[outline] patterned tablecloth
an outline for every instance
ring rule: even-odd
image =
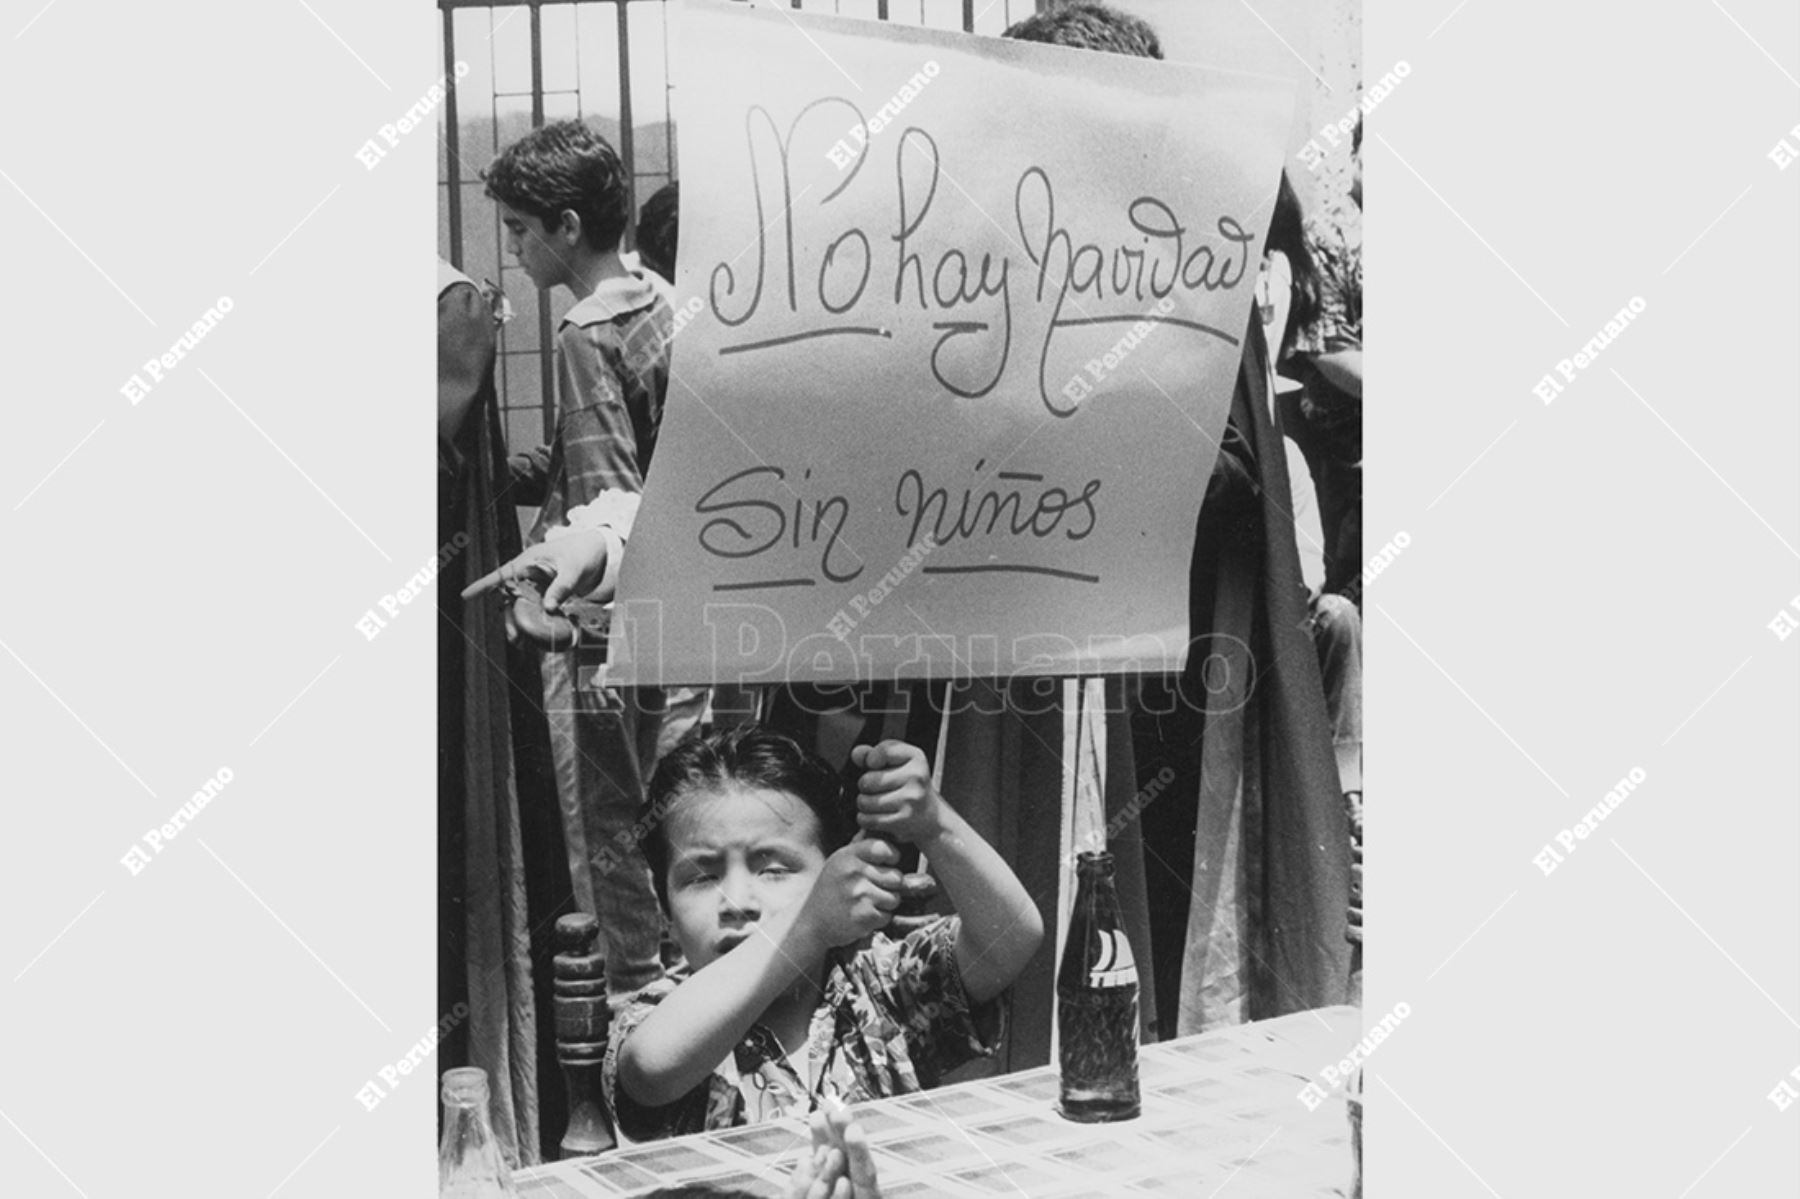
[[[1294,1199],[1347,1194],[1353,1166],[1343,1089],[1326,1086],[1327,1098],[1310,1110],[1298,1093],[1349,1054],[1361,1035],[1361,1011],[1338,1006],[1220,1030],[1142,1048],[1140,1060],[1143,1115],[1129,1122],[1079,1125],[1057,1115],[1058,1076],[1053,1066],[860,1105],[854,1110],[875,1148],[884,1199],[1010,1195],[1046,1199],[1153,1194]],[[803,1123],[789,1120],[668,1140],[522,1171],[517,1177],[520,1199],[615,1199],[678,1183],[703,1182],[733,1186],[778,1199],[794,1163],[809,1142]]]

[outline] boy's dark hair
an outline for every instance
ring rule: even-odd
[[[1140,18],[1096,2],[1083,2],[1065,5],[1026,17],[1003,32],[1005,38],[1102,51],[1161,60],[1164,55],[1154,28]]]
[[[686,792],[734,783],[793,795],[811,809],[821,826],[821,850],[828,856],[851,841],[858,829],[854,814],[844,800],[842,781],[829,765],[789,737],[751,722],[726,731],[682,740],[656,767],[638,826],[642,831],[642,850],[651,870],[655,889],[666,911],[668,905],[667,875],[670,864],[666,826],[673,804]]]
[[[644,265],[672,283],[677,254],[679,183],[672,181],[656,191],[645,203],[639,213],[637,227],[637,250]]]
[[[617,248],[629,220],[630,188],[625,168],[612,146],[583,122],[571,119],[544,125],[506,147],[482,173],[487,197],[541,220],[548,228],[554,228],[564,211],[574,211],[580,219],[583,239],[592,249],[603,252]]]

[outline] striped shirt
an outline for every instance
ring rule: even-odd
[[[544,500],[526,542],[530,546],[543,542],[546,531],[564,524],[569,510],[592,502],[607,488],[640,494],[651,462],[661,421],[669,371],[669,342],[673,335],[673,311],[660,293],[640,274],[607,280],[569,310],[558,327],[556,356],[559,409],[556,433],[549,451]]]

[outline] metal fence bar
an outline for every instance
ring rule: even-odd
[[[513,343],[519,335],[502,326],[499,331],[496,381],[506,439],[510,445],[510,414],[515,405],[506,364]],[[490,83],[498,79],[498,58],[493,36],[495,27],[493,8],[487,8],[488,33],[484,43]],[[504,232],[497,205],[488,204],[485,211],[493,226],[495,247],[504,247]],[[490,128],[497,127],[499,98],[496,84],[490,88],[488,111]],[[505,275],[503,269],[496,269],[495,282],[504,286]],[[484,146],[481,153],[484,158],[491,154],[492,147]],[[499,257],[503,266],[503,248]]]
[[[673,133],[674,127],[672,108],[670,102],[671,80],[671,67],[669,54],[668,11],[665,3],[662,16],[663,24],[663,103],[664,107],[665,161],[668,177],[672,181],[677,178],[676,156]]]
[[[453,13],[448,6],[442,9],[444,57],[447,80],[447,93],[445,102],[447,205],[450,262],[460,271],[463,267],[462,208],[457,80],[455,70],[456,59],[453,28]]]
[[[625,170],[628,199],[624,237],[629,240],[635,229],[637,199],[635,192],[636,170],[631,84],[628,4],[622,0],[617,0],[616,7],[619,62],[620,143],[618,150]]]
[[[538,307],[539,329],[539,353],[544,436],[546,445],[554,441],[556,418],[554,357],[550,349],[554,345],[550,313],[550,292],[540,288]],[[529,8],[530,30],[532,124],[534,129],[543,127],[544,120],[542,48],[540,4],[532,3]]]

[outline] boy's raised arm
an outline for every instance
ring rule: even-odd
[[[749,1029],[774,1000],[805,977],[804,963],[820,961],[827,947],[817,943],[796,915],[777,917],[742,944],[693,975],[664,999],[619,1048],[618,1084],[637,1102],[652,1108],[672,1103],[702,1082],[722,1063]]]
[[[898,852],[883,842],[865,842],[843,847],[828,858],[805,901],[759,923],[753,935],[679,985],[631,1034],[619,1050],[618,1084],[639,1104],[658,1107],[675,1101],[706,1079],[780,995],[817,974],[829,949],[855,941],[884,925],[899,902]]]
[[[1037,905],[1000,855],[945,803],[943,826],[938,836],[919,845],[963,920],[956,948],[957,965],[970,1000],[979,1004],[1001,993],[1020,973],[1038,949],[1043,937],[1043,924]]]
[[[1036,952],[1043,936],[1043,921],[1034,901],[998,852],[989,845],[935,792],[922,750],[902,742],[890,741],[854,750],[857,765],[866,770],[859,781],[859,822],[866,831],[891,835],[919,846],[962,918],[955,952],[958,969],[970,1000],[978,1004],[997,996],[1015,979]]]

